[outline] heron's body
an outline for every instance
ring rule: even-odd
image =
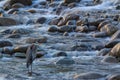
[[[28,73],[32,74],[32,64],[35,58],[36,58],[37,46],[34,44],[33,44],[29,46],[26,53],[26,66],[28,69]],[[29,66],[31,66],[31,71],[29,73]]]

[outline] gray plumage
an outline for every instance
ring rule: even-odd
[[[26,52],[26,66],[28,69],[28,74],[29,72],[29,66],[31,66],[31,75],[32,73],[32,64],[35,58],[36,58],[37,46],[38,45],[33,44],[29,46]]]

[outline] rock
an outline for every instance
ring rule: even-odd
[[[116,8],[118,10],[120,10],[120,5],[117,5]]]
[[[29,9],[28,11],[27,9],[27,12],[34,13],[38,12],[37,11],[33,9]]]
[[[13,4],[14,5],[16,3],[20,3],[26,6],[30,6],[32,4],[32,0],[8,0],[4,5],[4,9],[7,10],[11,8]]]
[[[14,47],[14,52],[26,53],[26,51],[28,47],[28,45],[20,45],[22,46],[18,46]]]
[[[79,19],[79,15],[75,14],[67,14],[65,15],[64,15],[62,19],[60,19],[59,23],[56,25],[60,26],[64,25],[70,20],[78,20]]]
[[[29,34],[34,31],[28,29],[22,28],[16,28],[18,29],[13,29],[12,32],[12,34],[22,34],[20,35],[25,34]]]
[[[68,32],[64,32],[63,35],[64,36],[69,36],[69,33]]]
[[[113,48],[116,44],[120,42],[120,39],[115,39],[113,40],[112,40],[105,44],[105,47],[108,48]]]
[[[12,32],[12,30],[10,29],[6,29],[0,32],[4,35],[13,33]]]
[[[26,57],[25,53],[18,53],[18,52],[14,54],[15,57],[22,58],[26,58]]]
[[[112,49],[107,48],[103,48],[105,49],[100,50],[97,55],[99,56],[103,56],[107,55],[110,51]]]
[[[64,3],[68,3],[67,4],[75,2],[80,2],[82,0],[64,0]]]
[[[43,36],[36,38],[30,38],[32,37],[25,39],[26,41],[26,43],[46,43],[47,42],[47,38]]]
[[[46,54],[48,54],[44,51],[41,51],[36,53],[36,58],[41,58],[42,57]]]
[[[13,55],[14,53],[13,47],[5,47],[2,49],[2,53],[5,54]]]
[[[76,29],[76,31],[84,32],[88,32],[89,30],[90,29],[86,26],[77,26]]]
[[[115,33],[118,29],[116,26],[109,24],[107,24],[99,30],[102,32],[105,32],[109,35],[111,35]]]
[[[120,38],[120,30],[117,31],[112,35],[111,40],[118,39]]]
[[[109,53],[110,56],[113,56],[118,58],[119,56],[120,58],[120,43],[119,43],[115,45]]]
[[[104,62],[107,63],[105,62],[110,63],[118,63],[119,61],[114,57],[110,56],[106,56],[103,58],[104,59],[100,61],[104,63]]]
[[[12,9],[10,9],[6,12],[9,14],[13,14],[15,12],[20,11],[18,9],[14,8]]]
[[[80,79],[89,80],[93,79],[91,80],[96,79],[103,78],[105,75],[95,72],[85,72],[87,73],[82,73],[78,75],[76,75],[75,74],[74,79],[79,79],[82,80]]]
[[[110,23],[110,21],[106,20],[104,21],[103,21],[99,24],[97,29],[100,30],[104,25],[105,27],[105,25]]]
[[[7,35],[6,38],[21,38],[21,35],[19,34],[9,34],[11,35]]]
[[[57,32],[58,30],[59,29],[55,26],[50,26],[48,30],[48,32]]]
[[[2,47],[13,46],[12,42],[11,42],[7,40],[0,40],[0,47]]]
[[[45,17],[41,17],[37,19],[36,22],[36,23],[40,23],[41,24],[45,23],[47,19]]]
[[[89,26],[88,29],[89,27],[89,31],[96,31],[97,29],[97,27],[95,26]]]
[[[93,34],[93,37],[97,38],[101,37],[99,38],[106,37],[108,36],[106,32],[97,32]]]
[[[111,74],[106,77],[107,79],[105,80],[120,80],[120,74]]]
[[[69,8],[73,8],[77,6],[75,2],[68,4],[68,6]]]
[[[62,18],[60,17],[61,18],[56,18],[52,19],[49,23],[51,25],[57,25],[58,23]]]
[[[62,26],[57,30],[60,32],[70,32],[74,31],[76,26],[68,25],[69,26],[65,25],[63,26]]]
[[[12,8],[23,8],[24,6],[24,5],[20,3],[16,3],[12,5]]]
[[[75,64],[75,62],[72,58],[68,58],[64,57],[66,58],[62,58],[55,63],[58,65],[70,65]]]
[[[67,53],[63,52],[58,52],[54,54],[53,57],[58,57],[63,56],[67,56]]]
[[[17,25],[17,21],[11,18],[6,18],[0,17],[0,26],[8,26]]]
[[[65,24],[68,25],[76,25],[76,20],[70,20]]]

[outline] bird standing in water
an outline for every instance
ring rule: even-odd
[[[37,47],[37,45],[33,44],[31,44],[28,48],[26,52],[26,66],[28,69],[28,73],[31,77],[32,73],[32,64],[36,57]],[[30,65],[31,67],[31,71],[29,71]]]

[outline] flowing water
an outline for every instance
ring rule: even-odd
[[[14,17],[14,15],[10,15],[9,17],[20,21],[24,24],[21,25],[19,25],[7,27],[0,27],[0,31],[2,31],[6,29],[23,28],[28,29],[32,29],[36,32],[35,33],[29,36],[25,36],[23,37],[19,40],[12,40],[16,42],[14,43],[23,44],[27,44],[23,42],[22,41],[26,38],[32,36],[43,36],[47,37],[48,40],[47,43],[42,43],[40,47],[40,49],[44,50],[47,54],[42,58],[35,60],[33,64],[33,69],[35,73],[33,76],[29,77],[27,74],[27,70],[25,64],[25,59],[20,59],[13,57],[4,57],[1,59],[0,60],[0,70],[0,80],[73,80],[73,77],[74,75],[86,72],[90,72],[91,71],[100,73],[104,75],[108,75],[112,73],[119,73],[120,71],[120,64],[118,63],[110,64],[112,63],[102,63],[101,61],[103,58],[103,56],[97,56],[97,53],[100,51],[92,48],[96,47],[93,44],[93,43],[98,45],[97,46],[104,44],[110,40],[110,37],[102,38],[92,38],[92,41],[91,38],[91,34],[93,33],[86,33],[84,34],[88,37],[74,37],[74,35],[80,34],[77,32],[71,32],[70,31],[69,36],[64,36],[60,33],[54,32],[56,33],[50,33],[47,31],[50,26],[50,25],[46,24],[53,18],[58,17],[68,14],[66,13],[71,13],[85,11],[83,12],[99,11],[109,11],[115,10],[116,5],[120,3],[120,1],[118,0],[102,0],[102,3],[100,4],[94,5],[90,5],[94,2],[91,0],[81,0],[81,2],[76,7],[71,9],[69,8],[64,9],[61,13],[60,15],[53,13],[53,7],[47,7],[43,8],[41,7],[33,8],[33,6],[45,0],[33,0],[33,4],[31,6],[23,8],[20,9],[22,10],[26,10],[33,9],[37,11],[37,13],[25,15],[18,16]],[[68,57],[74,59],[75,63],[75,64],[67,66],[57,65],[55,64],[56,62],[57,61],[63,57],[53,57],[53,55],[59,51],[63,51],[67,53]],[[44,24],[42,24],[37,26],[36,24],[25,24],[27,21],[31,20],[35,21],[36,20],[41,16],[47,18],[47,22]],[[73,50],[70,48],[74,45],[83,45],[84,47],[84,44],[87,44],[86,48],[88,49],[84,50],[80,50],[82,51],[77,50]],[[0,7],[2,7],[7,0],[1,0],[0,3]],[[64,1],[62,0],[55,0],[55,3],[61,3]],[[100,78],[99,80],[105,80],[105,76],[104,78]],[[89,3],[92,3],[89,5],[85,5]],[[85,40],[89,40],[90,41],[85,41]],[[7,10],[6,12],[3,13],[7,13]],[[4,65],[5,63],[6,65],[6,66]]]

